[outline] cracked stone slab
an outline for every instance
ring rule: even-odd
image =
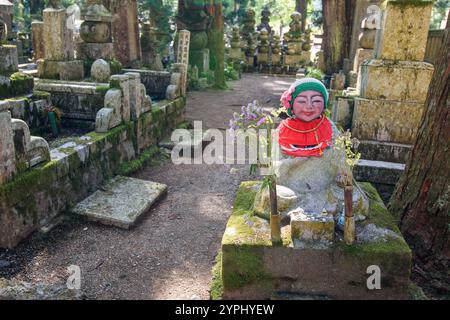
[[[106,225],[112,225],[121,228],[128,229],[134,225],[140,216],[149,210],[151,206],[163,196],[167,191],[167,186],[163,184],[129,177],[117,176],[106,184],[100,189],[76,205],[73,211],[78,214],[85,216],[90,220],[99,222]]]

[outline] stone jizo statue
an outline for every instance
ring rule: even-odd
[[[300,211],[312,215],[332,215],[336,217],[342,212],[344,195],[341,177],[345,163],[345,151],[333,148],[333,143],[339,133],[336,127],[323,113],[328,101],[328,93],[321,81],[311,78],[304,78],[294,82],[281,98],[282,105],[287,109],[288,119],[283,120],[277,129],[277,135],[272,148],[275,152],[274,170],[277,177],[277,187],[278,209],[284,218]],[[270,211],[269,190],[260,190],[255,200],[254,208],[255,212],[266,215]],[[355,214],[364,215],[368,208],[368,199],[356,184],[353,197]]]

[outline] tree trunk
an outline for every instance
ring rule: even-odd
[[[226,85],[224,69],[224,20],[222,12],[222,0],[209,0],[209,4],[207,6],[207,10],[210,15],[213,19],[211,27],[208,31],[208,47],[210,51],[210,67],[214,70],[215,78],[215,87],[221,89],[228,87]]]
[[[306,28],[307,9],[308,4],[309,0],[296,0],[296,11],[301,13],[302,15],[302,21],[301,19],[302,25],[302,31],[304,32]]]
[[[343,64],[344,58],[349,57],[354,11],[356,0],[322,0],[323,18],[323,28],[324,32],[322,48],[324,52],[325,65],[325,73],[329,75],[333,73],[338,72],[343,68]]]
[[[389,209],[400,220],[400,228],[413,251],[416,265],[429,273],[436,272],[441,275],[447,284],[443,286],[439,281],[424,279],[425,283],[434,287],[439,287],[448,293],[449,283],[448,273],[450,253],[449,235],[450,219],[450,109],[450,21],[446,29],[442,47],[430,85],[425,105],[425,110],[415,143],[410,158],[407,163],[406,168],[390,200]]]

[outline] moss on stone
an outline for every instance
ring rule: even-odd
[[[242,183],[236,195],[232,213],[222,240],[222,250],[223,254],[222,273],[225,293],[249,285],[256,285],[262,288],[273,285],[273,279],[264,269],[264,252],[274,246],[270,239],[270,227],[268,222],[252,214],[252,208],[258,185],[261,181],[248,181]],[[406,274],[411,268],[411,251],[402,237],[397,238],[391,238],[386,241],[372,242],[364,244],[356,244],[349,246],[341,241],[332,244],[329,249],[330,255],[347,255],[349,260],[362,265],[380,265],[387,270],[397,270]],[[400,233],[393,218],[384,206],[381,199],[375,189],[368,183],[363,183],[362,188],[368,195],[372,212],[365,223],[371,223]],[[293,245],[289,228],[285,226],[282,230],[282,245],[286,250]],[[383,277],[383,287],[395,286],[397,280],[392,277]]]
[[[252,210],[255,196],[256,196],[257,190],[256,186],[261,183],[258,181],[243,181],[240,186],[235,199],[233,207],[233,215],[240,215],[248,213]]]
[[[193,129],[193,128],[192,124],[186,121],[184,122],[183,122],[177,125],[176,128],[179,129]]]
[[[225,291],[239,289],[246,285],[256,282],[260,285],[265,287],[272,285],[272,280],[269,274],[266,273],[264,269],[264,262],[263,258],[264,250],[264,246],[253,246],[243,245],[239,246],[233,245],[225,245],[222,247],[222,251],[227,253],[223,255],[222,268],[227,271],[222,273],[223,283],[223,287]],[[224,266],[228,266],[225,269]]]
[[[369,183],[360,183],[361,187],[367,196],[369,200],[369,205],[370,209],[368,217],[364,224],[372,223],[379,227],[386,228],[391,230],[400,235],[402,235],[397,225],[397,222],[394,216],[388,211],[376,189]]]
[[[117,89],[121,90],[120,83],[120,81],[118,80],[110,79],[109,86],[111,88]]]
[[[223,252],[219,251],[216,257],[214,267],[213,265],[212,272],[212,279],[210,287],[210,299],[213,300],[220,300],[222,299],[223,291],[222,268],[222,253]]]
[[[425,294],[422,289],[422,288],[411,282],[408,288],[408,293],[410,301],[411,300],[429,300],[429,299]]]
[[[111,73],[111,75],[116,74],[120,74],[122,70],[122,64],[118,61],[114,59],[113,60],[109,60],[107,61],[110,67]]]
[[[155,107],[157,108],[152,108],[151,112],[152,114],[152,118],[154,122],[157,122],[162,119],[163,115],[163,112],[161,108]]]
[[[122,175],[129,175],[139,170],[149,163],[159,152],[159,148],[155,146],[151,146],[151,147],[147,149],[143,152],[135,159],[128,162],[122,163],[117,171],[117,174]]]
[[[110,86],[108,85],[99,85],[101,86],[96,86],[95,91],[97,93],[99,93],[103,95],[103,97],[110,88]]]
[[[33,90],[32,96],[31,99],[36,100],[47,100],[49,99],[51,95],[50,93],[45,91]]]
[[[22,201],[29,201],[29,196],[41,189],[46,189],[50,184],[50,183],[56,179],[56,175],[58,163],[57,161],[51,161],[19,175],[11,181],[5,184],[0,186],[0,202],[5,203],[12,206]]]
[[[11,75],[10,78],[11,94],[15,96],[21,95],[24,94],[29,93],[33,90],[34,82],[34,78],[31,76],[21,72],[16,72]]]

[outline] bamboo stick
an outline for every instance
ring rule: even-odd
[[[270,202],[271,212],[270,219],[271,235],[271,239],[272,243],[280,243],[281,241],[281,235],[280,216],[278,212],[277,205],[276,182],[276,178],[272,175],[270,178],[269,186]]]
[[[353,212],[353,191],[352,180],[349,181],[348,180],[344,189],[344,197],[345,211],[344,234],[344,240],[347,245],[353,244],[355,240],[355,222]]]

